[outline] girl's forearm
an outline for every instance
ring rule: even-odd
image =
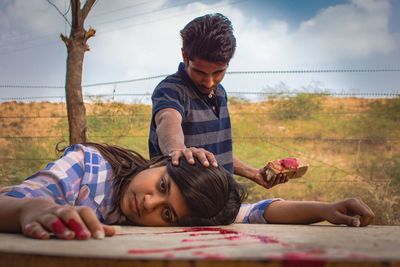
[[[310,224],[320,222],[325,220],[325,213],[328,207],[331,204],[322,202],[302,201],[276,201],[266,208],[264,212],[264,218],[270,223],[295,224]]]
[[[21,199],[12,197],[4,196],[0,196],[0,232],[21,232],[20,215],[21,211],[27,200],[28,199]]]

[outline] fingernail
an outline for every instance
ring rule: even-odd
[[[84,230],[81,231],[76,233],[75,233],[77,238],[80,239],[88,239],[90,237],[90,233],[88,231]]]
[[[359,227],[360,225],[360,221],[358,219],[354,219],[356,220],[353,220],[352,225],[355,227]]]
[[[215,161],[213,164],[214,167],[218,167],[218,165]]]
[[[24,233],[26,233],[30,232],[32,225],[30,224],[26,224],[24,227]]]
[[[44,232],[40,232],[39,231],[38,236],[40,239],[44,239],[47,238],[48,234],[49,233]]]
[[[117,225],[113,225],[113,227],[115,230],[116,234],[122,233],[123,232],[123,228],[121,226]]]
[[[99,230],[98,230],[94,232],[93,237],[96,239],[103,239],[105,237],[105,233],[103,231]]]
[[[71,231],[67,230],[63,233],[64,238],[68,240],[73,239],[75,235],[75,233]]]

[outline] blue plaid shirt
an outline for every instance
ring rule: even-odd
[[[99,152],[97,149],[78,144],[72,146],[67,149],[62,157],[54,162],[50,163],[42,170],[29,177],[19,185],[11,186],[0,189],[0,194],[18,198],[29,198],[42,197],[53,199],[57,204],[64,205],[87,206],[93,209],[101,222],[107,224],[115,224],[122,223],[126,220],[124,216],[117,211],[109,214],[113,206],[112,196],[114,188],[113,184],[114,178],[111,166]],[[237,217],[234,223],[266,223],[263,215],[265,208],[272,203],[276,199],[267,199],[254,204],[242,204],[241,208]]]

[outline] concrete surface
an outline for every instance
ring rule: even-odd
[[[363,228],[357,228],[342,226],[320,225],[303,226],[299,225],[258,225],[236,224],[231,226],[190,228],[178,227],[122,227],[116,236],[102,240],[73,241],[66,241],[54,239],[48,240],[36,240],[13,234],[0,234],[0,266],[108,266],[224,266],[382,266],[400,266],[400,226],[370,226]]]

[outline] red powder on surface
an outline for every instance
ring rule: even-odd
[[[244,244],[219,244],[217,245],[206,245],[190,246],[186,246],[173,248],[169,248],[149,249],[132,249],[128,250],[128,253],[133,254],[144,254],[163,253],[169,253],[179,251],[184,251],[196,249],[201,249],[205,248],[218,247],[235,246],[239,246]]]
[[[312,250],[300,252],[288,252],[278,256],[274,256],[270,257],[270,259],[283,261],[282,262],[282,267],[322,267],[326,265],[327,261],[324,256],[325,256],[325,251],[318,249],[314,249]]]
[[[185,246],[173,248],[140,249],[132,249],[127,252],[133,254],[142,254],[165,253],[169,254],[174,252],[200,249],[216,247],[237,246],[241,246],[247,244],[252,244],[260,242],[263,243],[279,243],[279,241],[273,238],[266,236],[242,233],[232,230],[215,227],[194,227],[192,228],[184,228],[180,231],[178,231],[163,233],[161,234],[185,233],[189,233],[189,236],[195,236],[218,235],[222,235],[224,236],[219,238],[205,239],[182,239],[181,241],[182,243],[193,242],[205,241],[220,240],[227,240],[232,241],[246,239],[252,240],[248,243],[243,243],[217,244]],[[222,259],[223,255],[218,254],[213,254],[202,252],[196,251],[192,253],[207,259]]]

